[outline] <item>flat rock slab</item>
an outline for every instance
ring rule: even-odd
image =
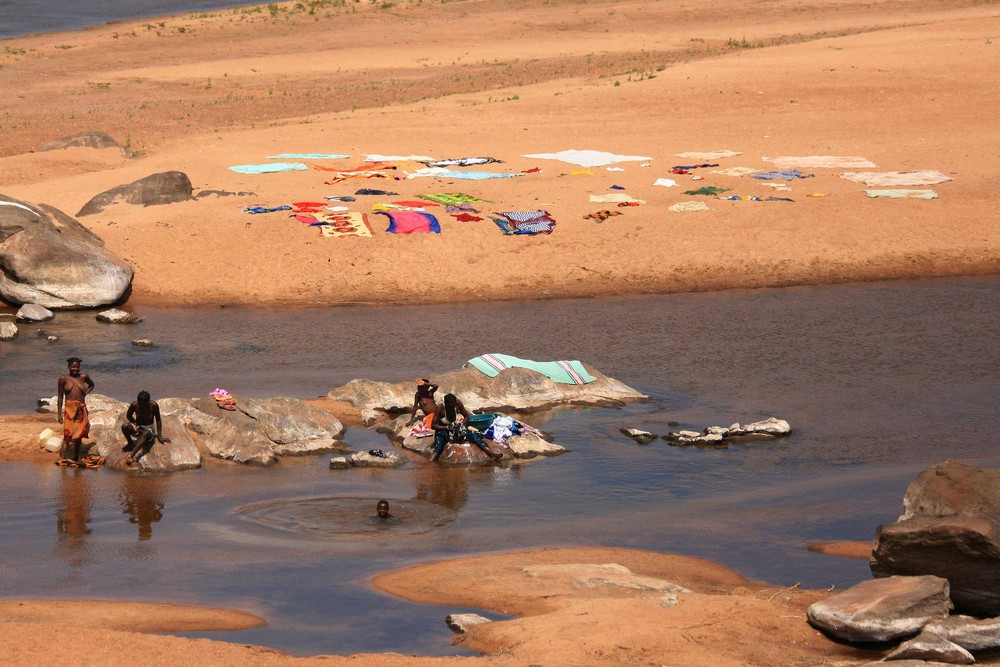
[[[551,565],[543,564],[522,566],[521,571],[528,577],[559,579],[571,579],[574,588],[598,589],[620,589],[637,592],[670,593],[692,593],[688,588],[664,580],[636,574],[621,564],[608,563],[610,564],[565,564]]]
[[[951,609],[948,580],[933,576],[904,577],[894,576],[864,582],[810,606],[806,614],[810,624],[835,638],[848,642],[872,643],[894,640],[915,635],[932,620],[946,617]]]
[[[888,661],[904,659],[931,660],[951,664],[975,664],[975,659],[970,652],[954,643],[931,632],[922,632],[920,635],[902,644],[884,658]]]
[[[924,628],[924,632],[933,632],[969,651],[975,652],[982,651],[995,651],[1000,650],[1000,617],[996,618],[980,619],[962,615],[953,615],[946,618],[932,621]]]

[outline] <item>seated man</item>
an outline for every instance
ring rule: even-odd
[[[122,431],[126,438],[128,444],[122,448],[122,452],[130,452],[125,463],[131,465],[136,462],[152,448],[155,440],[165,444],[171,441],[162,436],[162,426],[159,406],[155,401],[151,401],[149,391],[140,391],[137,400],[131,403],[126,414],[127,422],[122,425]]]
[[[471,442],[487,454],[494,461],[502,458],[502,454],[494,454],[485,443],[482,434],[477,430],[462,424],[462,420],[467,422],[470,417],[469,413],[462,402],[453,394],[446,394],[442,405],[437,407],[432,426],[435,432],[434,453],[430,461],[437,461],[446,445],[450,442],[455,443]]]

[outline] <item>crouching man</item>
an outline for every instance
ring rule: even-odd
[[[122,452],[129,452],[126,462],[127,466],[137,462],[141,457],[148,453],[157,439],[161,443],[170,443],[169,439],[163,437],[160,410],[158,404],[150,399],[149,391],[140,391],[137,400],[131,403],[126,414],[127,422],[122,425],[122,431],[127,441],[126,445],[122,448]]]

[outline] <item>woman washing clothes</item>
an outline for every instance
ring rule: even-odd
[[[486,444],[482,434],[476,429],[466,426],[461,422],[469,420],[470,414],[461,401],[453,394],[445,394],[443,405],[437,406],[431,428],[435,431],[434,452],[431,462],[437,461],[448,442],[457,443],[470,442],[475,445],[495,461],[501,459],[502,455],[493,453]]]

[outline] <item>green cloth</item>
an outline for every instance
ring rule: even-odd
[[[517,367],[532,370],[548,377],[555,382],[565,384],[584,384],[595,381],[597,378],[586,371],[581,362],[575,360],[567,361],[552,361],[542,362],[527,360],[504,354],[484,354],[469,360],[466,365],[470,365],[490,377],[495,377],[504,369]]]
[[[682,194],[689,195],[697,195],[714,196],[729,191],[729,188],[721,188],[713,186],[706,186],[699,189],[686,191]]]
[[[461,193],[443,193],[439,194],[425,194],[417,195],[418,198],[435,203],[445,205],[457,205],[468,202],[479,202],[492,203],[492,202]]]

